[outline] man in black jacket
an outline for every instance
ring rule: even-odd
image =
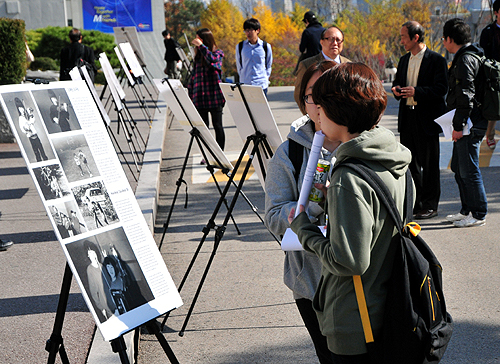
[[[393,83],[392,91],[399,102],[398,127],[401,143],[412,151],[412,160],[410,164],[410,169],[416,188],[416,199],[414,207],[415,219],[425,219],[437,216],[438,205],[440,196],[439,141],[439,135],[442,129],[433,121],[446,112],[445,97],[448,88],[447,77],[447,64],[445,59],[439,54],[428,49],[424,42],[425,29],[416,21],[410,21],[403,24],[400,32],[401,42],[407,52],[399,61],[396,77]]]
[[[315,15],[312,11],[307,11],[304,16],[303,21],[306,25],[306,29],[302,33],[299,49],[304,59],[314,56],[321,52],[321,46],[320,41],[322,32],[326,29],[319,23]]]
[[[485,225],[485,219],[487,212],[487,201],[481,173],[479,167],[479,149],[487,127],[487,120],[482,116],[479,106],[475,99],[476,89],[474,81],[480,66],[480,61],[478,57],[483,55],[482,49],[476,44],[471,44],[470,26],[461,19],[455,18],[447,21],[443,29],[443,44],[447,51],[455,55],[448,73],[449,79],[449,90],[446,100],[449,109],[454,109],[452,140],[454,141],[451,165],[451,169],[455,174],[455,179],[458,185],[462,207],[459,213],[447,216],[446,219],[457,227],[469,227]],[[467,126],[469,118],[472,124],[471,129]]]
[[[94,51],[89,47],[82,44],[82,35],[79,29],[73,28],[69,33],[69,37],[72,43],[63,48],[60,55],[60,81],[67,80],[71,80],[69,73],[77,64],[77,60],[81,59],[89,63],[93,71],[93,75],[89,73],[93,81],[97,68],[94,61],[95,60]]]
[[[481,33],[480,42],[480,46],[483,48],[486,58],[500,61],[500,18],[499,14],[500,8],[500,0],[495,0],[492,7],[496,20],[492,23],[485,27]],[[496,145],[495,136],[495,130],[496,120],[489,120],[486,135],[487,139],[486,141],[489,148],[494,149]]]
[[[167,74],[168,78],[179,78],[179,73],[177,70],[177,64],[180,60],[180,56],[177,52],[177,48],[179,45],[175,39],[171,37],[171,33],[167,30],[163,30],[162,34],[164,38],[164,44],[166,49],[164,59],[166,62],[166,67],[163,73]]]

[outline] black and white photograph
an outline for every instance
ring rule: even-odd
[[[98,170],[84,135],[81,134],[67,136],[63,135],[52,138],[53,144],[67,178],[69,182],[74,182],[90,178],[99,176]]]
[[[24,91],[1,94],[18,135],[22,146],[30,163],[40,162],[55,159],[55,155],[53,151],[42,121],[41,117],[36,110],[35,104],[29,92]]]
[[[100,228],[119,222],[119,219],[110,199],[107,191],[104,185],[101,181],[91,183],[71,188],[86,225],[90,230],[94,230]]]
[[[120,316],[154,299],[152,292],[137,261],[136,257],[122,227],[65,245],[66,247],[98,318],[101,323],[105,322],[112,316]]]
[[[68,185],[68,182],[60,165],[58,164],[53,164],[32,169],[35,176],[41,191],[45,200],[51,200],[61,198],[65,196],[70,195],[71,192]]]
[[[65,90],[63,89],[49,89],[47,90],[36,90],[32,92],[46,126],[48,133],[51,134],[75,130],[82,130],[77,119],[71,103]]]
[[[75,202],[73,201],[67,201],[58,203],[48,206],[50,213],[50,217],[56,227],[58,232],[62,239],[64,239],[75,236],[87,231],[87,228],[83,222],[83,218]]]

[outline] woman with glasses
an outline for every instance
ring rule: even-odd
[[[323,72],[335,66],[336,62],[324,61],[310,66],[304,74],[300,96],[301,103],[307,114],[293,122],[287,140],[279,147],[268,165],[266,181],[265,222],[268,228],[276,235],[283,235],[289,224],[287,219],[291,209],[296,207],[310,152],[313,139],[315,132],[321,130],[318,121],[318,109],[312,98],[312,87]],[[318,258],[312,253],[303,251],[288,251],[285,256],[284,271],[284,282],[291,290],[302,318],[314,344],[317,355],[321,364],[332,363],[331,354],[327,347],[326,338],[321,334],[316,315],[312,307],[312,300],[321,275],[321,264]],[[309,215],[310,221],[318,225],[325,224],[325,217],[323,209],[319,204],[311,201],[309,205]],[[331,162],[336,150],[340,143],[325,139],[320,158]],[[299,166],[296,161],[301,161]]]

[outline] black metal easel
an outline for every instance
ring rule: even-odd
[[[63,339],[61,334],[72,280],[73,275],[68,263],[66,265],[61,290],[52,333],[46,344],[45,348],[49,353],[47,364],[54,364],[58,353],[63,364],[69,364],[69,360],[63,343]],[[179,364],[179,363],[163,334],[160,331],[156,319],[148,321],[145,325],[150,333],[154,333],[168,358],[171,364]],[[110,341],[111,346],[113,351],[119,355],[122,364],[130,364],[127,354],[125,341],[122,334],[118,337]]]
[[[221,196],[222,192],[218,183],[215,177],[215,173],[214,172],[215,168],[221,169],[222,173],[226,175],[230,172],[228,168],[224,167],[222,163],[217,156],[212,150],[206,141],[202,137],[199,130],[194,126],[167,77],[162,81],[167,83],[177,101],[192,129],[190,131],[191,136],[184,160],[180,175],[176,183],[177,188],[174,194],[173,200],[166,220],[163,226],[163,232],[158,249],[161,250],[165,235],[168,228],[170,219],[177,199],[180,188],[183,183],[186,184],[186,199],[184,208],[187,208],[187,183],[183,178],[188,162],[194,139],[196,141],[204,159],[207,163],[206,168],[210,173]],[[210,153],[211,156],[215,159],[216,165],[211,165],[207,157],[206,150]],[[234,219],[231,215],[232,220],[239,236],[241,234]],[[224,201],[226,208],[228,207],[226,199]],[[164,323],[162,325],[163,328]]]
[[[262,153],[267,158],[272,157],[273,153],[265,135],[259,131],[242,90],[240,84],[236,84],[233,89],[238,88],[254,129],[254,134],[249,135],[233,170],[209,221],[203,229],[204,234],[200,242],[180,285],[178,289],[180,291],[211,229],[215,229],[215,235],[213,249],[186,317],[183,326],[179,332],[179,336],[183,336],[189,320],[209,270],[226,229],[226,227],[240,193],[242,193],[242,188],[251,165],[255,157],[258,159],[262,175],[265,179],[266,174],[264,166]],[[225,218],[223,224],[218,226],[215,223],[215,219],[218,214],[223,201],[224,201],[231,185],[234,184],[234,177],[240,166],[251,143],[253,143],[253,147],[245,166],[244,171],[238,184]],[[169,314],[168,312],[162,324],[163,326]],[[279,240],[273,235],[274,238],[279,242]]]

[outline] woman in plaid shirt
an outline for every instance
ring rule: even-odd
[[[209,119],[208,114],[211,113],[212,122],[215,132],[217,144],[224,150],[225,136],[222,121],[222,111],[225,104],[225,99],[221,90],[218,84],[221,82],[222,62],[224,55],[222,50],[217,48],[212,32],[208,28],[203,28],[197,31],[197,36],[191,43],[196,47],[195,51],[194,68],[192,74],[192,78],[188,86],[189,95],[208,128],[209,124]]]

